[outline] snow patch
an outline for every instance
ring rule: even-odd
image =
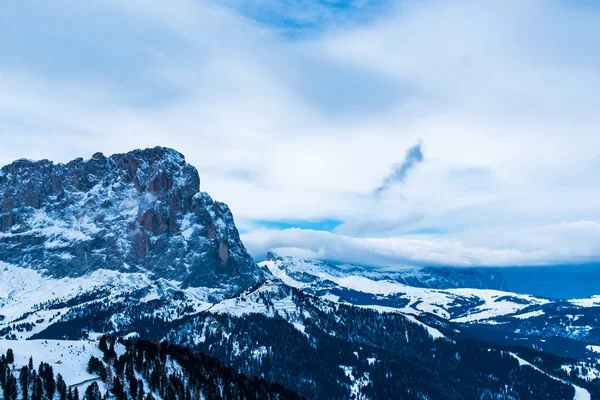
[[[512,316],[513,318],[524,319],[528,319],[530,318],[539,316],[544,315],[544,312],[541,310],[535,310],[537,311],[533,311],[521,314],[514,315]]]
[[[595,352],[600,353],[600,346],[594,345],[590,345],[586,346],[586,348],[587,350]]]

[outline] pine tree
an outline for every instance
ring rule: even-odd
[[[100,338],[99,345],[98,344],[99,348],[103,353],[105,353],[109,350],[108,349],[106,338],[107,337],[103,336]]]
[[[18,392],[18,386],[16,378],[11,374],[10,373],[5,378],[3,394],[4,392],[4,399],[7,400],[16,400]]]
[[[38,374],[37,376],[35,376],[34,384],[32,394],[32,400],[42,400],[43,394],[43,385],[42,380]]]
[[[1,358],[0,356],[0,388],[4,388],[6,380],[7,371],[7,366],[5,362],[5,357],[3,354]]]
[[[73,391],[73,400],[79,400],[79,392],[77,387],[75,387]]]
[[[114,360],[113,365],[115,369],[116,375],[121,376],[123,376],[126,361],[124,357],[123,356],[117,359],[115,356]]]
[[[6,358],[6,363],[9,364],[13,364],[14,362],[14,355],[13,350],[9,348],[7,351]]]
[[[117,400],[127,400],[127,397],[124,391],[124,388],[118,376],[114,378],[112,390]]]
[[[92,355],[88,361],[87,367],[86,369],[89,374],[91,374],[95,373],[97,367],[96,360],[97,360],[96,357],[93,356]]]
[[[108,353],[110,358],[112,358],[116,356],[114,341],[111,340],[109,346]]]
[[[88,386],[85,392],[83,399],[86,400],[102,400],[102,398],[100,390],[98,385],[97,382],[94,382]]]
[[[31,357],[29,358],[28,367],[29,383],[31,384],[35,383],[35,376],[36,372],[33,366],[33,358]]]
[[[106,367],[100,361],[100,365],[98,367],[98,374],[101,380],[101,381],[106,383],[108,379],[108,373]]]
[[[43,382],[43,387],[47,398],[52,399],[54,395],[56,388],[56,384],[54,379],[53,370],[52,366],[46,363],[41,362],[39,366],[38,375],[42,378]]]
[[[56,383],[57,390],[59,394],[59,400],[67,400],[67,386],[61,374],[59,374],[61,373],[57,374]]]
[[[128,376],[129,388],[129,392],[130,396],[132,399],[136,399],[137,397],[138,386],[138,382],[136,378],[134,376],[133,378],[129,377]]]
[[[135,370],[140,371],[144,363],[144,354],[141,348],[138,348],[136,352],[135,365]]]
[[[150,388],[153,392],[154,391],[158,390],[160,385],[160,375],[158,369],[155,364],[155,368],[152,371],[150,375]]]
[[[19,382],[21,389],[23,400],[28,400],[29,395],[28,394],[29,371],[27,366],[23,366],[20,371],[19,378]]]

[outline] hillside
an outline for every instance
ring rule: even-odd
[[[111,397],[118,400],[187,399],[302,399],[303,397],[267,380],[238,372],[223,365],[218,359],[194,352],[181,347],[144,341],[115,340],[104,336],[95,341],[56,341],[0,342],[3,354],[0,360],[0,385],[4,399],[10,400],[30,398],[34,400],[49,399],[75,399],[98,400]]]

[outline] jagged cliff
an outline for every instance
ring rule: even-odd
[[[107,157],[98,152],[89,160],[77,159],[65,164],[56,164],[47,160],[37,161],[19,160],[0,169],[0,260],[18,266],[32,268],[55,278],[81,276],[99,269],[118,270],[122,272],[149,272],[151,276],[180,281],[185,286],[226,287],[231,294],[249,286],[262,278],[263,271],[257,268],[240,240],[232,215],[227,205],[213,201],[209,195],[200,191],[200,179],[196,168],[186,162],[183,155],[172,149],[157,147]]]

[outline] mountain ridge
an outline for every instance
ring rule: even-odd
[[[0,168],[0,260],[16,265],[29,267],[54,277],[76,277],[100,269],[117,270],[123,272],[148,272],[156,276],[183,281],[185,285],[221,287],[226,294],[232,294],[262,279],[264,271],[258,269],[241,241],[230,210],[224,203],[216,202],[206,193],[200,191],[200,180],[197,169],[186,162],[182,154],[172,149],[157,147],[105,157],[102,153],[95,153],[88,161],[79,158],[64,164],[44,160],[36,162],[19,160]]]

